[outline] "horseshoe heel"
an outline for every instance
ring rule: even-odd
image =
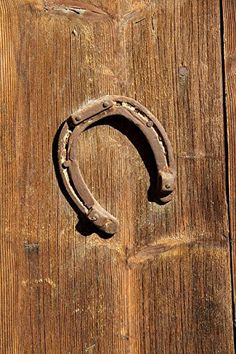
[[[159,199],[162,203],[166,203],[171,200],[175,185],[176,172],[174,159],[171,145],[164,129],[160,123],[146,108],[136,101],[130,98],[118,96],[105,96],[83,107],[71,115],[71,117],[64,122],[59,138],[58,151],[59,169],[65,188],[75,204],[78,208],[92,223],[105,232],[109,234],[113,234],[117,232],[118,226],[118,220],[104,209],[95,199],[86,184],[80,171],[78,157],[76,151],[77,143],[81,133],[94,123],[99,121],[106,117],[115,116],[122,116],[132,122],[142,131],[151,147],[155,160],[157,171],[158,180],[156,182],[159,193]]]

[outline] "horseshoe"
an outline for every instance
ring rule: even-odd
[[[86,184],[80,171],[78,157],[76,151],[77,142],[82,132],[86,130],[90,126],[106,117],[110,117],[115,115],[124,117],[137,126],[142,132],[146,138],[152,150],[155,160],[158,179],[156,183],[159,189],[159,202],[166,203],[171,200],[175,185],[176,172],[174,158],[171,144],[164,129],[158,120],[142,105],[133,99],[127,97],[117,96],[106,96],[97,100],[91,102],[74,113],[64,122],[59,136],[58,153],[59,170],[65,187],[68,193],[79,210],[98,228],[109,234],[113,234],[117,232],[118,228],[118,220],[102,207],[95,199]]]

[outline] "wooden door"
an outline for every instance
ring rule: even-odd
[[[235,249],[233,241],[235,237],[235,106],[235,55],[236,9],[233,1],[135,0],[91,0],[83,2],[75,0],[0,0],[1,29],[0,33],[1,53],[0,71],[1,149],[0,179],[1,183],[0,292],[0,354],[7,354],[118,354],[233,353],[234,300],[233,296]],[[119,231],[111,237],[105,237],[78,216],[66,197],[58,180],[56,165],[56,143],[59,126],[84,103],[106,95],[123,95],[136,99],[157,117],[167,132],[173,148],[177,167],[177,184],[173,201],[165,205],[157,205],[148,191],[153,175],[153,159],[148,145],[137,129],[123,119],[113,118],[84,132],[78,142],[78,153],[84,178],[96,198],[105,208],[119,219]]]

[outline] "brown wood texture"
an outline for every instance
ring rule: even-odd
[[[236,324],[235,320],[236,292],[236,250],[235,246],[236,236],[236,193],[235,189],[236,183],[236,139],[235,135],[236,129],[236,59],[236,3],[233,1],[223,0],[223,28],[224,50],[225,82],[225,98],[227,123],[228,155],[228,167],[229,189],[229,199],[230,221],[231,248],[232,254],[232,270],[233,292],[234,316],[234,325]]]
[[[95,0],[82,3],[76,0],[52,1],[30,0],[0,0],[1,26],[0,38],[1,48],[0,82],[1,132],[1,162],[0,313],[0,352],[4,354],[71,354],[86,353],[101,354],[233,353],[233,343],[229,237],[226,198],[225,158],[220,17],[220,5],[213,0],[195,1]],[[152,192],[148,195],[149,185],[153,175],[153,160],[144,138],[131,126],[118,117],[88,130],[78,142],[78,150],[85,179],[98,201],[120,221],[120,232],[108,239],[102,238],[80,220],[59,187],[54,166],[56,141],[55,137],[61,123],[84,102],[108,94],[126,95],[137,99],[156,115],[165,128],[174,148],[178,175],[176,194],[173,203],[163,206],[152,203]]]

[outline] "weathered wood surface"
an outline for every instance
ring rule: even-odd
[[[212,0],[190,2],[182,1],[89,1],[85,3],[75,0],[54,1],[26,0],[2,0],[0,4],[1,26],[1,170],[0,307],[0,347],[3,354],[110,353],[152,354],[173,353],[233,353],[229,238],[226,199],[220,12],[219,4]],[[120,94],[136,98],[156,115],[165,128],[173,145],[177,162],[178,180],[175,200],[167,206],[159,206],[148,200],[147,193],[153,162],[147,146],[137,131],[128,125],[113,118],[111,125],[105,124],[88,130],[78,143],[82,171],[89,186],[100,203],[120,220],[120,232],[110,239],[103,239],[80,222],[59,188],[53,164],[53,141],[60,124],[85,101],[107,94]]]
[[[233,1],[223,0],[223,15],[224,35],[225,83],[225,91],[226,115],[227,119],[226,122],[227,126],[228,154],[228,167],[229,189],[229,199],[230,221],[231,248],[232,254],[232,269],[233,291],[234,314],[235,316],[236,296],[236,250],[235,246],[236,236],[236,193],[235,189],[236,183],[236,136],[235,138],[236,130],[236,3]]]

